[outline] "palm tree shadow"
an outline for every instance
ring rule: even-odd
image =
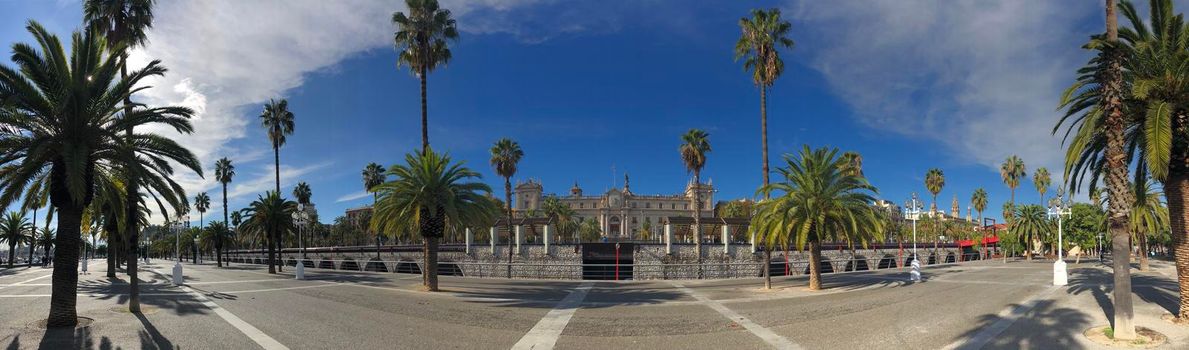
[[[1084,293],[1091,293],[1109,321],[1114,319],[1113,303],[1110,295],[1113,291],[1113,273],[1107,270],[1095,268],[1072,269],[1068,286],[1067,293],[1076,295]],[[1156,304],[1172,314],[1176,314],[1179,309],[1179,288],[1176,281],[1147,274],[1134,273],[1132,277],[1132,293],[1139,297],[1142,301]]]
[[[1076,308],[1055,307],[1057,301],[1051,300],[1038,300],[1035,307],[1015,320],[1007,329],[990,339],[981,349],[1013,349],[1030,348],[1073,349],[1081,348],[1078,338],[1083,331],[1090,326],[1091,317]],[[1002,318],[996,314],[985,314],[980,316],[978,325],[963,333],[956,341],[971,341],[985,330],[996,325]],[[957,349],[974,349],[981,344],[967,343]],[[1009,306],[1016,310],[1023,305],[1013,304]]]
[[[76,328],[47,328],[38,346],[39,349],[81,349],[90,350],[95,349],[104,350],[119,349],[118,347],[114,347],[110,338],[105,336],[100,338],[97,345],[96,343],[90,325]],[[13,342],[9,344],[8,349],[22,348],[19,343],[19,338],[14,338]]]
[[[168,339],[164,337],[150,321],[142,314],[136,313],[135,315],[145,329],[138,332],[142,347],[142,349],[175,349],[175,345]]]

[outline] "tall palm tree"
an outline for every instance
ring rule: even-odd
[[[1038,167],[1033,174],[1033,183],[1035,187],[1040,195],[1040,205],[1047,205],[1044,200],[1044,197],[1051,183],[1051,175],[1046,167]]]
[[[216,179],[222,186],[222,199],[224,218],[224,223],[230,222],[229,217],[227,190],[228,184],[232,182],[235,175],[235,167],[228,158],[225,157],[218,160],[215,165],[215,175]],[[222,267],[221,252],[223,248],[223,237],[226,235],[216,235],[215,245],[217,266]]]
[[[387,180],[383,167],[379,164],[373,162],[367,165],[362,172],[362,180],[366,191],[373,194],[373,212],[378,199],[378,195],[375,188]],[[380,249],[381,243],[379,231],[375,231],[376,247],[376,258],[380,260]]]
[[[988,194],[981,186],[973,192],[971,199],[971,204],[978,213],[978,224],[981,228],[983,241],[982,242],[984,251],[983,254],[986,254],[985,246],[986,242],[986,228],[982,226],[984,221],[983,218],[983,213],[988,204]]]
[[[33,227],[25,216],[24,212],[10,211],[0,221],[0,240],[7,242],[9,247],[8,258],[8,268],[14,268],[14,259],[17,254],[17,246],[32,241],[30,231]]]
[[[184,107],[147,107],[136,103],[131,110],[125,109],[127,98],[143,78],[163,75],[166,69],[156,60],[122,78],[116,76],[122,61],[105,54],[108,43],[93,27],[74,34],[71,53],[67,56],[59,39],[34,21],[27,26],[40,48],[16,43],[12,60],[18,68],[0,67],[0,97],[9,107],[0,110],[0,124],[9,126],[0,136],[0,206],[9,206],[40,174],[48,173],[49,200],[58,214],[56,245],[60,251],[55,257],[50,313],[47,323],[50,327],[72,326],[77,323],[76,303],[78,258],[82,213],[90,203],[103,178],[118,168],[136,173],[138,185],[149,187],[161,201],[172,205],[184,198],[180,185],[172,180],[173,167],[166,165],[175,162],[202,175],[201,168],[193,154],[170,139],[151,133],[125,133],[129,128],[159,124],[185,134],[193,131],[188,119],[192,112]],[[50,98],[53,96],[76,96],[69,99]]]
[[[407,66],[420,82],[422,147],[424,153],[429,147],[427,113],[427,77],[429,72],[441,65],[446,65],[453,56],[446,41],[458,39],[459,35],[456,24],[449,10],[440,8],[437,0],[406,0],[406,5],[409,13],[395,12],[392,16],[392,22],[397,27],[394,37],[395,48],[398,52],[397,62],[398,66]]]
[[[860,242],[865,247],[869,242],[881,239],[883,221],[877,211],[869,204],[875,201],[876,189],[864,179],[847,170],[846,160],[838,156],[838,149],[823,148],[812,150],[806,145],[797,155],[785,155],[787,166],[776,169],[783,180],[760,188],[759,193],[777,193],[777,198],[758,202],[757,213],[748,229],[757,234],[772,233],[764,236],[764,243],[769,246],[781,245],[787,247],[792,240],[798,249],[803,249],[807,243],[811,254],[809,290],[821,290],[821,241],[839,241]]]
[[[753,82],[760,90],[761,139],[762,151],[762,173],[764,186],[769,185],[769,168],[767,143],[767,113],[766,92],[783,72],[784,65],[779,53],[781,48],[792,49],[794,45],[794,41],[788,37],[791,27],[790,23],[782,19],[780,9],[773,8],[768,10],[756,9],[751,10],[752,18],[740,18],[741,37],[737,40],[734,51],[736,61],[742,59],[744,63],[744,69],[751,72]]]
[[[1149,181],[1142,181],[1134,185],[1135,197],[1129,219],[1132,232],[1140,252],[1139,259],[1141,272],[1149,270],[1148,251],[1148,237],[1169,230],[1169,212],[1164,203],[1160,191],[1156,190]]]
[[[210,199],[206,192],[202,192],[196,195],[194,204],[195,208],[200,214],[200,222],[199,229],[202,229],[204,226],[204,214],[210,207]]]
[[[245,217],[243,224],[244,229],[266,236],[268,248],[268,262],[270,274],[276,274],[276,267],[279,263],[276,257],[278,246],[278,241],[281,236],[296,229],[292,214],[296,211],[297,203],[283,198],[275,191],[268,191],[250,204],[243,212]]]
[[[1020,180],[1026,176],[1026,170],[1024,162],[1020,158],[1015,155],[1010,155],[1000,167],[1000,176],[1005,185],[1009,187],[1010,193],[1010,199],[1009,204],[1011,208],[1006,212],[1010,215],[1014,215],[1014,191],[1020,185]],[[1004,219],[1010,219],[1006,217]]]
[[[276,186],[275,187],[275,192],[280,193],[279,171],[279,148],[285,144],[287,135],[291,135],[294,131],[295,124],[294,119],[294,115],[288,108],[288,104],[286,99],[278,100],[271,100],[265,106],[260,118],[262,127],[266,129],[267,134],[274,151],[274,166]]]
[[[1130,271],[1130,245],[1129,222],[1134,192],[1129,183],[1129,162],[1135,159],[1140,178],[1146,173],[1163,182],[1168,200],[1173,237],[1184,236],[1186,222],[1183,196],[1189,193],[1189,174],[1173,170],[1173,166],[1183,168],[1184,157],[1171,162],[1171,155],[1184,156],[1185,138],[1172,138],[1172,130],[1183,130],[1183,117],[1171,118],[1170,110],[1184,110],[1181,103],[1170,104],[1166,97],[1177,98],[1184,86],[1184,56],[1186,42],[1182,15],[1172,15],[1172,1],[1156,0],[1151,2],[1151,28],[1128,1],[1116,6],[1114,0],[1107,0],[1105,34],[1092,36],[1085,48],[1096,52],[1088,64],[1080,69],[1078,78],[1063,94],[1060,106],[1065,112],[1054,128],[1054,134],[1064,125],[1069,124],[1063,143],[1067,148],[1065,177],[1071,189],[1078,189],[1079,182],[1094,191],[1101,178],[1107,188],[1107,226],[1111,237],[1113,274],[1114,336],[1120,339],[1135,339]],[[1174,239],[1177,259],[1181,306],[1178,318],[1189,321],[1189,272],[1189,242]],[[1122,10],[1133,27],[1118,29],[1116,10]],[[1132,149],[1141,154],[1133,158]],[[1088,173],[1090,180],[1081,181]]]
[[[513,244],[512,233],[512,201],[511,196],[512,190],[510,178],[516,174],[518,164],[524,154],[518,143],[508,138],[500,138],[493,146],[490,150],[491,157],[490,164],[498,175],[504,178],[506,219],[506,229],[509,235],[508,244],[508,257],[507,276],[511,279],[512,249]]]
[[[154,17],[153,12],[153,0],[87,0],[84,4],[84,21],[113,44],[108,46],[111,55],[116,56],[120,59],[120,72],[122,80],[128,78],[127,66],[128,51],[147,43],[147,31],[151,29]],[[137,276],[139,233],[140,220],[137,216],[141,199],[140,180],[135,178],[139,172],[130,170],[122,172],[125,178],[125,201],[130,204],[125,207],[126,223],[123,228],[127,253],[128,272],[130,277],[129,312],[139,312],[139,282]],[[130,114],[134,105],[129,94],[124,97],[124,114]],[[134,128],[130,126],[125,129],[125,136],[133,137]],[[127,157],[135,157],[134,153],[129,150]],[[134,159],[128,163],[137,163]]]
[[[937,196],[943,188],[945,184],[945,179],[942,170],[935,168],[930,168],[925,175],[925,184],[928,191],[932,194],[933,200],[931,207],[932,212],[937,212]]]
[[[393,165],[386,174],[395,178],[374,188],[380,195],[371,225],[379,232],[419,232],[424,239],[424,284],[427,291],[438,291],[437,268],[437,245],[446,230],[460,230],[466,223],[490,220],[495,211],[494,204],[487,196],[491,191],[490,187],[480,182],[469,182],[481,178],[480,174],[452,161],[448,155],[439,155],[431,150],[406,156],[406,164]]]
[[[293,194],[300,208],[302,206],[307,206],[311,204],[312,191],[308,183],[302,181],[295,186],[293,190]],[[298,242],[299,247],[303,246],[303,242]],[[299,237],[299,239],[304,239],[304,237]]]
[[[709,134],[703,130],[695,129],[689,129],[682,137],[682,142],[679,148],[682,161],[687,171],[693,174],[693,212],[694,224],[693,231],[695,238],[695,251],[699,265],[699,278],[701,278],[702,270],[701,264],[702,256],[701,211],[702,204],[700,174],[705,165],[707,153],[711,152],[711,147],[708,140]]]
[[[203,230],[204,226],[204,214],[210,207],[210,201],[209,197],[206,192],[202,192],[195,196],[195,201],[194,205],[196,210],[200,213],[200,224],[197,229],[199,233]],[[194,257],[194,263],[197,264],[198,260],[199,252],[196,247]]]

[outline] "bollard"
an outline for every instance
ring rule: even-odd
[[[173,268],[173,273],[172,278],[174,286],[181,286],[183,283],[183,269],[181,264],[178,261]]]
[[[914,254],[914,258],[911,263],[910,281],[921,281],[921,275],[920,271],[921,265]]]
[[[298,280],[304,280],[304,264],[301,260],[296,263],[295,270],[295,279]]]

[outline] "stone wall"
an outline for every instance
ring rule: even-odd
[[[636,244],[632,256],[632,278],[640,280],[659,279],[711,279],[760,277],[763,270],[763,252],[752,252],[750,244],[730,245],[725,252],[722,245],[704,244],[702,264],[698,264],[695,246],[690,244],[676,244],[672,246],[672,255],[665,254],[665,244]],[[544,245],[523,244],[519,253],[513,253],[511,274],[513,278],[556,279],[578,280],[584,278],[580,247],[572,244],[552,244],[547,252]],[[381,252],[378,260],[375,252],[330,253],[308,252],[304,263],[308,268],[407,273],[420,273],[423,259],[421,251],[409,249],[401,252]],[[508,246],[472,245],[471,254],[460,251],[443,251],[438,254],[440,275],[508,278]],[[823,250],[822,272],[835,272],[898,268],[909,259],[909,251],[869,249],[853,250]],[[773,251],[770,266],[773,275],[798,275],[807,273],[810,253],[806,251],[790,251],[786,259],[784,251]],[[936,250],[922,247],[920,259],[924,265],[963,261],[957,248],[940,248]],[[266,263],[267,255],[259,252],[228,252],[227,257],[233,263]],[[288,266],[294,266],[301,257],[299,252],[287,251],[279,258]]]

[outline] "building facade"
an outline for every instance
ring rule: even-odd
[[[663,225],[667,217],[677,216],[692,217],[695,191],[700,192],[701,210],[701,217],[713,217],[714,190],[711,183],[701,184],[687,183],[683,193],[670,195],[647,195],[637,194],[631,191],[629,177],[625,174],[623,188],[613,188],[603,193],[595,195],[586,195],[576,182],[571,189],[569,196],[546,195],[539,180],[531,179],[518,183],[514,189],[514,211],[519,216],[532,211],[539,211],[545,198],[552,196],[575,211],[575,221],[597,220],[604,238],[619,240],[635,240],[655,239],[663,233]]]

